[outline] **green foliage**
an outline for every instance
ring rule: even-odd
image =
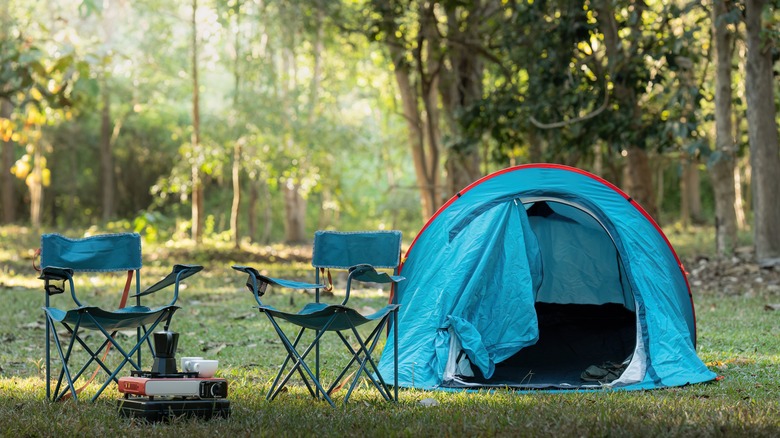
[[[708,67],[709,13],[696,2],[629,1],[585,2],[578,0],[490,2],[492,13],[483,16],[485,2],[467,0],[427,2],[417,0],[271,1],[219,0],[199,3],[201,140],[198,151],[192,150],[191,6],[190,0],[115,2],[60,0],[52,2],[13,2],[3,5],[0,45],[0,99],[11,103],[15,114],[0,124],[3,139],[26,127],[25,106],[45,115],[37,148],[48,162],[52,184],[43,191],[43,218],[48,227],[90,226],[102,221],[100,157],[102,96],[109,95],[116,186],[115,215],[129,221],[151,214],[167,219],[139,226],[162,238],[180,233],[190,215],[191,165],[196,159],[205,176],[206,214],[212,216],[212,237],[224,240],[231,219],[233,147],[240,144],[241,207],[239,213],[239,230],[270,228],[270,240],[281,240],[285,222],[283,186],[293,184],[307,201],[307,233],[321,227],[350,229],[388,227],[414,232],[421,225],[419,195],[387,46],[374,43],[388,40],[404,49],[402,61],[412,63],[417,54],[445,60],[443,68],[453,68],[451,49],[461,43],[478,52],[485,67],[482,100],[461,107],[445,122],[442,140],[450,152],[480,147],[483,173],[533,159],[588,166],[598,155],[614,182],[619,182],[622,150],[633,145],[664,155],[681,153],[710,162],[720,157],[710,153],[708,136],[712,121],[712,83]],[[431,10],[437,24],[437,35],[418,48],[420,14]],[[676,169],[666,169],[664,210],[677,212]],[[608,29],[602,8],[608,8],[621,46],[617,53],[606,53],[605,38]],[[767,8],[765,38],[776,40],[777,9]],[[473,41],[458,41],[452,24],[480,29]],[[26,188],[14,181],[15,205],[30,207]],[[739,4],[718,20],[737,27],[741,12]],[[418,88],[437,73],[423,69],[410,75]],[[743,117],[735,139],[744,156],[748,145]],[[14,160],[23,158],[27,144],[15,136]],[[735,97],[735,112],[744,113],[745,105]],[[705,184],[704,203],[708,207],[711,194]],[[735,85],[742,79],[735,59]]]

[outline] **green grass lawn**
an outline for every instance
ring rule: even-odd
[[[46,403],[43,373],[42,291],[29,261],[38,238],[22,227],[0,227],[0,374],[0,434],[4,436],[241,436],[276,435],[368,436],[387,435],[424,436],[498,435],[503,436],[777,436],[780,432],[780,312],[766,309],[768,305],[780,303],[778,292],[756,290],[746,296],[698,295],[694,289],[698,321],[698,355],[724,379],[714,383],[651,391],[555,392],[457,392],[401,390],[399,404],[385,403],[365,385],[357,390],[347,407],[340,403],[342,392],[336,394],[337,409],[311,399],[298,383],[271,403],[265,400],[265,393],[284,352],[265,317],[252,308],[253,300],[243,285],[245,278],[228,267],[235,263],[254,265],[280,276],[304,278],[307,271],[305,248],[251,248],[238,251],[209,244],[208,249],[195,251],[185,245],[145,245],[145,285],[165,274],[172,263],[202,263],[207,269],[186,282],[172,328],[181,333],[178,356],[197,355],[221,360],[218,375],[230,381],[231,418],[208,421],[177,419],[169,423],[150,424],[118,417],[115,407],[120,394],[111,386],[97,402]],[[82,276],[78,284],[88,300],[109,303],[117,301],[123,277]],[[310,298],[299,292],[288,293],[277,289],[267,295],[272,306],[294,309],[303,305]],[[386,290],[361,290],[349,301],[358,308],[380,308],[387,300]],[[326,362],[332,364],[343,359],[333,338],[323,346]],[[432,398],[439,404],[426,407],[419,401]],[[98,389],[95,384],[84,391],[86,395]],[[67,297],[60,295],[54,298],[63,302]]]

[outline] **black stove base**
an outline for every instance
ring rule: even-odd
[[[226,418],[230,416],[230,402],[225,399],[206,399],[162,398],[130,397],[117,400],[118,413],[123,417],[144,419],[151,422],[164,421],[180,417],[195,417],[207,420],[214,418]]]

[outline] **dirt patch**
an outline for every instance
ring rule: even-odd
[[[730,257],[713,258],[705,256],[699,256],[692,259],[683,261],[688,274],[688,280],[694,293],[721,295],[741,295],[750,296],[759,294],[780,295],[780,267],[761,268],[755,261],[755,255],[752,248],[739,248],[734,255]]]

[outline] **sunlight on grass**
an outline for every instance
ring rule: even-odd
[[[0,298],[3,302],[0,324],[0,429],[4,435],[33,436],[107,435],[157,437],[219,435],[253,436],[266,434],[336,436],[572,436],[775,436],[780,427],[780,312],[767,310],[767,304],[780,303],[780,295],[759,289],[749,296],[696,295],[699,355],[723,380],[715,383],[651,391],[537,392],[489,391],[428,391],[401,389],[399,404],[385,403],[365,381],[359,384],[347,407],[342,404],[345,389],[335,394],[336,410],[323,401],[313,401],[297,376],[289,388],[270,403],[264,397],[286,352],[265,317],[257,311],[255,301],[244,285],[246,276],[231,269],[230,264],[254,265],[271,275],[314,281],[313,272],[305,256],[288,249],[252,245],[237,251],[227,244],[196,249],[188,245],[144,244],[143,286],[148,286],[168,272],[173,263],[202,263],[207,269],[184,282],[171,328],[180,333],[178,356],[201,356],[220,360],[218,376],[228,379],[232,414],[228,420],[199,421],[182,417],[159,425],[121,418],[115,407],[120,395],[113,384],[96,403],[46,403],[42,368],[44,353],[41,282],[25,257],[38,239],[15,229],[0,228],[12,240],[0,250],[4,266],[0,274]],[[124,275],[85,275],[78,275],[77,286],[86,299],[116,305],[124,282]],[[706,227],[669,231],[669,236],[681,256],[692,257],[712,243]],[[314,299],[311,294],[271,288],[262,301],[280,309],[295,310]],[[336,378],[336,365],[349,357],[336,337],[327,337],[323,343],[324,381]],[[389,290],[371,287],[354,290],[350,301],[355,308],[380,309],[387,302]],[[335,278],[336,295],[323,298],[328,302],[341,302],[343,278]],[[95,381],[84,392],[86,398],[100,387]],[[147,353],[141,366],[151,368],[151,358]],[[51,298],[67,304],[68,294]],[[434,406],[422,406],[424,399],[436,400]],[[171,299],[165,291],[156,300]],[[328,428],[313,428],[312,424],[328,424]],[[113,352],[108,361],[117,363]]]

